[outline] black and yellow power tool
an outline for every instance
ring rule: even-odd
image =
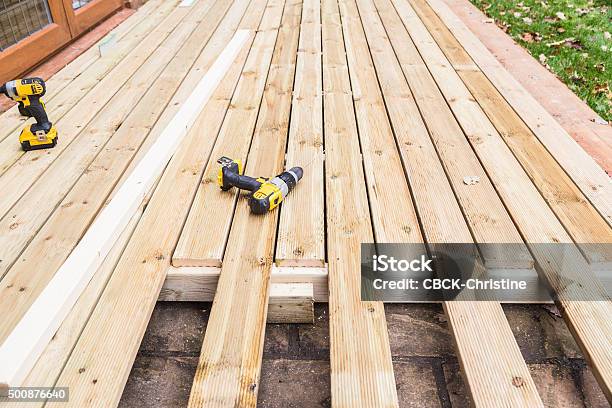
[[[0,92],[17,102],[19,111],[22,116],[33,117],[37,123],[26,126],[21,133],[19,139],[22,149],[25,151],[50,148],[55,147],[57,143],[57,130],[49,120],[41,97],[45,95],[46,89],[45,82],[40,78],[35,78],[18,79],[8,82],[0,87]]]
[[[294,167],[282,173],[271,179],[262,177],[255,178],[243,175],[243,167],[241,161],[231,159],[227,157],[222,157],[217,161],[221,166],[218,173],[218,183],[223,191],[227,191],[234,187],[252,192],[249,198],[249,205],[252,212],[256,214],[263,214],[277,207],[280,203],[296,185],[303,175],[303,169],[300,167]]]

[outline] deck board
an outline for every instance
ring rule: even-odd
[[[334,254],[329,260],[329,294],[331,393],[335,405],[339,407],[361,406],[372,407],[398,407],[398,402],[383,304],[379,302],[360,302],[359,256],[357,257],[361,242],[373,242],[374,234],[365,182],[367,175],[359,159],[360,153],[358,127],[349,74],[349,69],[341,24],[340,10],[334,0],[323,0],[322,5],[323,37],[323,61],[325,100],[324,121],[329,155],[326,168],[328,234],[329,248]]]
[[[486,129],[487,134],[480,137],[477,143],[473,138],[467,137],[487,171],[526,242],[532,252],[536,262],[536,269],[542,278],[556,293],[556,302],[563,312],[563,316],[571,330],[576,334],[576,340],[591,363],[602,389],[609,399],[612,394],[612,323],[603,316],[612,314],[612,301],[606,300],[609,296],[589,268],[587,263],[567,232],[530,180],[492,124],[485,118],[483,112],[473,104],[466,103],[461,109],[472,121],[466,120],[464,127],[474,126],[469,132],[476,136],[481,129]],[[562,269],[551,245],[556,243],[565,243],[570,254],[567,260],[573,264],[570,268]],[[446,86],[447,91],[458,101],[461,97],[470,98],[463,91],[469,93],[462,82],[455,82],[453,86]],[[418,30],[425,27],[422,21],[412,18],[410,27]],[[459,78],[455,71],[446,70],[445,81],[451,78]],[[440,61],[441,65],[451,65],[443,55]],[[406,8],[406,13],[416,16],[414,10]],[[419,0],[410,0],[415,4],[424,4]],[[471,112],[465,112],[465,107],[472,107]],[[438,84],[444,87],[440,76]],[[568,285],[567,280],[572,281],[572,285]]]
[[[280,216],[275,258],[278,265],[310,267],[319,267],[325,264],[324,187],[324,161],[322,79],[320,2],[305,1],[301,26],[295,79],[286,160],[288,167],[301,166],[305,169],[304,177],[300,182],[300,189],[295,189],[292,199],[283,204]],[[302,227],[295,228],[296,224]]]
[[[189,407],[255,407],[260,386],[259,382],[265,332],[275,235],[278,219],[278,213],[270,213],[260,217],[251,217],[248,201],[240,196],[228,241],[227,249],[197,367],[190,396]],[[260,53],[257,47],[272,45],[273,53],[256,127],[245,170],[254,174],[280,172],[283,167],[288,128],[288,121],[291,109],[291,89],[294,78],[299,32],[302,4],[300,0],[271,0],[268,4],[267,11],[252,49],[252,53]],[[267,70],[265,61],[261,70]]]
[[[103,406],[116,406],[167,272],[175,267],[212,267],[221,274],[190,401],[192,407],[220,405],[256,406],[271,272],[286,269],[297,278],[310,267],[328,271],[328,293],[317,293],[317,298],[329,300],[332,407],[398,406],[383,303],[360,301],[360,243],[410,242],[431,249],[438,243],[516,243],[512,252],[483,253],[486,266],[497,275],[536,273],[556,291],[556,301],[608,399],[612,401],[612,302],[592,271],[609,271],[612,255],[607,247],[588,247],[592,243],[612,243],[612,184],[603,171],[502,67],[441,0],[198,0],[189,7],[177,7],[177,1],[152,0],[100,42],[110,41],[101,55],[95,45],[48,81],[47,108],[61,135],[56,149],[23,154],[16,140],[23,121],[14,108],[0,115],[0,307],[0,341],[4,340],[82,237],[85,231],[174,115],[238,28],[253,30],[252,36],[144,204],[26,379],[27,385],[71,386],[71,406],[83,406],[93,397]],[[477,405],[541,406],[541,401],[499,303],[464,301],[443,303],[471,400]],[[278,210],[260,218],[250,214],[243,194],[221,192],[215,183],[218,157],[224,155],[244,160],[247,174],[268,177],[290,166],[304,166],[305,176]],[[577,270],[563,271],[553,250],[540,244],[565,244]],[[478,184],[464,183],[465,176],[478,176]]]
[[[507,401],[512,406],[543,406],[500,304],[493,302],[476,302],[460,301],[443,303],[459,355],[459,359],[475,406],[494,406],[500,401]],[[481,212],[492,211],[489,216],[471,217],[465,201],[475,198],[477,193],[456,193],[467,215],[465,220],[449,186],[449,199],[443,200],[443,205],[436,205],[440,200],[440,190],[420,187],[427,184],[432,171],[424,162],[410,163],[411,184],[417,211],[422,222],[424,238],[434,250],[437,243],[475,242],[520,242],[520,237],[502,207],[493,203],[488,206],[477,198],[471,207]],[[411,46],[412,42],[389,1],[376,1],[376,7],[367,1],[359,0],[358,4],[364,27],[370,34],[372,47],[376,49],[376,54],[386,56],[377,65],[380,83],[387,83],[386,96],[388,103],[398,106],[405,117],[410,112],[420,118],[406,81],[420,83],[412,86],[419,97],[421,110],[437,109],[439,123],[443,123],[443,100],[437,95],[434,83],[424,71],[412,72],[404,78],[398,61],[393,53],[391,42],[397,47]],[[448,171],[464,175],[466,170],[473,171],[477,162],[467,141],[463,144],[452,130],[436,128],[431,117],[429,122],[432,133],[437,132],[432,138],[438,150],[439,157]],[[389,110],[397,133],[411,135],[408,145],[413,149],[411,156],[432,163],[438,158],[426,131],[414,131],[416,126],[407,127],[400,113],[392,114]],[[507,261],[529,260],[523,253],[501,253],[487,260],[497,265],[518,266]],[[417,70],[423,66],[415,48],[405,50],[401,48],[395,53],[412,64]],[[497,237],[492,237],[490,231],[483,233],[484,228],[473,223],[482,220],[496,220],[499,227]],[[525,386],[519,390],[512,385],[513,375],[523,378]],[[428,97],[431,108],[424,108],[422,101]],[[455,182],[455,190],[466,187],[463,183]],[[461,168],[472,160],[473,168]],[[384,31],[382,21],[387,23],[388,31]],[[453,123],[451,114],[445,123]],[[486,197],[486,184],[481,194]],[[489,184],[489,194],[495,194]],[[489,196],[488,201],[499,198]],[[439,173],[442,177],[444,173],[440,168]],[[429,149],[429,156],[423,153]],[[441,152],[445,147],[449,152]]]
[[[517,80],[510,75],[480,41],[476,37],[452,12],[441,0],[428,0],[428,4],[436,11],[443,22],[453,33],[482,70],[543,144],[605,219],[612,227],[612,184],[611,179],[605,172],[578,144],[568,133],[520,84]]]
[[[594,244],[605,242],[612,242],[612,230],[560,166],[487,78],[447,28],[441,22],[432,9],[422,2],[416,2],[415,10],[431,32],[438,44],[465,84],[536,186],[576,243],[580,246],[588,261],[596,268],[611,266],[612,253]]]
[[[217,137],[211,158],[207,165],[180,238],[174,253],[172,262],[174,266],[220,266],[225,250],[236,205],[240,191],[236,189],[221,193],[216,183],[218,168],[217,159],[224,156],[240,161],[245,165],[261,105],[267,102],[262,99],[271,63],[279,23],[269,23],[269,19],[275,20],[266,14],[259,33],[254,43],[242,76],[224,119],[221,131]],[[207,239],[201,240],[203,230],[206,231]]]

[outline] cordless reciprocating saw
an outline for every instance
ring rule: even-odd
[[[0,87],[0,92],[17,102],[19,111],[22,116],[35,118],[36,123],[26,126],[22,131],[19,138],[21,146],[24,151],[49,148],[56,146],[57,142],[57,130],[49,120],[41,97],[45,95],[46,89],[45,82],[40,78],[27,78],[10,81]]]
[[[234,187],[252,192],[249,198],[249,205],[252,212],[256,214],[263,214],[277,207],[280,203],[296,185],[303,175],[303,169],[300,167],[294,167],[270,179],[262,177],[255,178],[244,175],[241,161],[231,159],[227,157],[222,157],[217,161],[221,165],[218,174],[218,183],[223,191],[227,191]]]

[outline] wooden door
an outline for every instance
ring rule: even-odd
[[[113,12],[122,6],[122,0],[63,0],[63,2],[72,36],[75,37],[83,33]]]
[[[122,0],[0,0],[0,83],[13,79],[35,66],[65,45],[95,25],[104,18],[122,6]]]

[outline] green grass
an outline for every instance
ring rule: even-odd
[[[612,0],[526,0],[522,1],[502,0],[470,0],[500,27],[550,70],[556,74],[559,78],[605,120],[612,122]]]

